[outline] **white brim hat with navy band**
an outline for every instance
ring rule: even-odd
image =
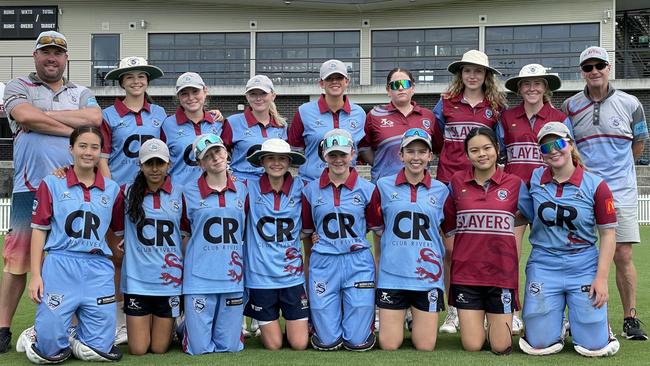
[[[501,76],[501,72],[494,68],[490,67],[488,57],[485,53],[477,50],[470,50],[465,52],[461,60],[453,62],[447,66],[448,71],[453,74],[459,72],[462,66],[469,65],[473,65],[485,67],[488,70]]]
[[[543,66],[539,64],[529,64],[522,67],[518,76],[512,77],[506,81],[505,86],[507,89],[516,93],[519,91],[519,82],[524,79],[543,79],[547,81],[549,91],[555,91],[561,87],[561,80],[558,74],[554,73],[547,73],[547,69]]]
[[[411,128],[405,132],[402,136],[402,140],[400,146],[400,150],[412,143],[416,141],[421,141],[426,144],[429,149],[432,150],[431,136],[427,132],[422,129],[418,128]]]
[[[196,159],[199,160],[203,159],[209,150],[213,148],[220,147],[226,149],[225,145],[222,139],[218,136],[214,134],[209,133],[200,135],[194,140],[192,149],[194,152]]]
[[[568,128],[564,123],[560,122],[548,122],[542,127],[538,133],[537,138],[538,143],[540,143],[544,137],[549,135],[553,135],[557,136],[561,138],[571,138],[570,132]]]
[[[272,138],[265,141],[260,145],[256,145],[255,151],[246,158],[250,164],[256,167],[262,167],[261,163],[264,157],[270,155],[280,155],[288,157],[292,165],[300,165],[304,164],[306,160],[304,155],[298,152],[292,151],[289,144],[284,140],[276,138]]]
[[[166,162],[170,162],[170,155],[169,150],[166,144],[162,141],[158,139],[153,138],[144,142],[141,146],[139,153],[139,161],[142,165],[149,160],[154,158],[158,158]]]
[[[105,77],[105,80],[119,80],[122,75],[132,72],[144,72],[149,76],[149,80],[153,80],[162,77],[165,73],[159,68],[149,64],[144,58],[135,56],[123,58],[120,62],[118,67],[108,72]]]
[[[334,129],[329,131],[324,135],[323,139],[319,145],[318,152],[319,152],[319,156],[324,162],[324,157],[330,153],[336,151],[342,152],[346,154],[351,154],[353,149],[354,141],[349,131],[342,129]]]

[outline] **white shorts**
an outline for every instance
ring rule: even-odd
[[[640,233],[638,219],[638,211],[637,207],[616,207],[616,215],[618,224],[616,228],[616,243],[640,243]]]

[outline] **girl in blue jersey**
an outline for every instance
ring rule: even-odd
[[[161,125],[166,117],[166,111],[160,106],[152,103],[151,99],[146,91],[150,81],[162,77],[164,72],[159,68],[148,64],[144,58],[138,57],[126,57],[121,60],[118,68],[112,70],[106,74],[105,79],[117,81],[126,93],[124,98],[116,98],[114,104],[103,110],[103,121],[101,128],[104,139],[99,167],[100,171],[104,176],[112,179],[120,185],[132,183],[138,171],[138,152],[142,142],[152,138],[159,138]],[[117,317],[116,344],[121,344],[127,342],[125,315],[123,311],[122,292],[119,287],[120,283],[123,255],[122,251],[114,250],[113,261],[116,270],[115,281],[117,296]],[[109,244],[115,250],[119,240],[111,235],[108,239]]]
[[[437,336],[438,313],[444,309],[444,294],[443,261],[445,250],[439,232],[440,225],[443,220],[443,206],[449,195],[448,187],[429,176],[428,165],[433,156],[431,149],[431,138],[423,129],[411,128],[404,133],[400,146],[400,157],[405,167],[396,174],[380,178],[372,195],[368,219],[370,225],[381,238],[379,253],[378,281],[376,295],[376,303],[379,308],[380,327],[379,332],[380,348],[387,350],[397,350],[403,342],[405,316],[408,308],[412,313],[412,342],[417,350],[432,351],[435,347]]]
[[[243,180],[260,177],[265,170],[260,166],[253,166],[247,160],[248,152],[250,148],[261,143],[270,138],[287,139],[286,121],[278,112],[274,101],[276,97],[272,81],[266,75],[257,75],[247,81],[245,95],[249,106],[243,112],[230,116],[224,122],[221,137],[231,153],[232,159],[230,167],[234,176],[239,180]]]
[[[36,194],[32,221],[31,264],[32,275],[29,286],[29,297],[38,304],[35,320],[36,340],[33,333],[21,335],[21,347],[32,362],[41,363],[63,362],[72,352],[78,358],[86,361],[119,360],[122,354],[113,344],[115,332],[115,287],[113,282],[114,268],[109,258],[112,254],[104,238],[110,224],[115,224],[115,218],[124,215],[119,213],[119,187],[114,181],[104,178],[97,171],[102,143],[101,132],[97,127],[77,127],[70,136],[70,148],[73,158],[73,166],[68,169],[63,179],[52,175],[44,178]],[[75,337],[68,338],[67,330],[71,323],[73,314],[79,319]],[[48,253],[43,261],[44,250]]]
[[[374,311],[375,267],[367,236],[366,213],[374,185],[359,176],[351,164],[355,153],[352,135],[347,130],[335,129],[325,134],[321,144],[322,158],[327,164],[327,168],[321,173],[320,178],[309,183],[304,189],[302,201],[302,231],[305,235],[304,242],[308,268],[308,286],[311,317],[315,332],[311,338],[311,345],[318,350],[336,350],[342,346],[349,350],[362,351],[369,350],[374,346],[375,338],[373,331]],[[312,232],[318,235],[318,241],[314,244],[311,237]]]
[[[616,212],[612,193],[604,180],[585,170],[567,126],[559,122],[549,122],[537,133],[543,160],[548,166],[534,169],[530,183],[530,193],[532,200],[525,215],[532,220],[532,229],[529,238],[532,248],[526,268],[526,283],[523,314],[525,326],[525,336],[520,338],[519,347],[528,354],[543,355],[560,352],[564,345],[563,315],[567,306],[574,349],[581,355],[592,357],[615,355],[619,348],[619,343],[609,331],[607,310],[608,290],[608,276],[615,249]],[[596,241],[600,241],[600,248],[596,247]]]
[[[142,355],[151,350],[152,353],[165,353],[170,345],[174,318],[180,315],[180,298],[182,287],[182,263],[181,220],[183,208],[182,187],[172,183],[167,174],[169,166],[169,150],[161,140],[152,138],[143,143],[139,151],[140,171],[132,184],[122,186],[122,193],[125,198],[125,219],[121,227],[124,240],[123,244],[124,256],[121,288],[124,294],[127,322],[129,354]]]
[[[237,352],[243,349],[241,330],[244,304],[243,291],[244,262],[243,257],[243,249],[246,213],[248,209],[248,190],[242,182],[237,181],[227,173],[228,154],[221,138],[213,134],[206,134],[198,137],[193,144],[193,151],[204,173],[199,177],[196,184],[187,185],[184,194],[186,212],[191,236],[185,250],[183,287],[185,318],[185,328],[183,346],[185,352],[192,355],[216,352]]]
[[[309,309],[304,284],[302,248],[300,240],[302,180],[294,179],[288,170],[290,165],[301,165],[306,160],[302,154],[291,151],[287,141],[275,138],[267,139],[247,160],[254,167],[261,167],[265,170],[261,177],[248,180],[249,199],[252,203],[247,220],[246,244],[245,248],[246,270],[245,274],[248,299],[244,312],[248,316],[258,321],[260,325],[262,343],[268,349],[277,350],[282,346],[283,338],[281,327],[278,320],[280,309],[285,319],[286,333],[289,344],[293,349],[301,350],[306,348],[308,343],[308,321]]]

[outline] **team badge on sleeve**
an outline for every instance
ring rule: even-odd
[[[96,98],[92,97],[89,97],[87,100],[87,106],[99,106],[98,102],[97,102]]]

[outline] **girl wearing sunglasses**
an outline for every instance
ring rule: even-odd
[[[492,352],[499,355],[509,354],[512,349],[512,324],[514,311],[519,310],[518,291],[519,265],[515,234],[516,220],[520,207],[528,201],[528,191],[525,184],[515,175],[504,172],[497,167],[498,155],[498,145],[496,136],[492,128],[480,127],[469,131],[464,142],[466,155],[472,166],[465,171],[456,173],[449,184],[451,200],[445,205],[443,231],[448,236],[454,235],[454,249],[452,253],[449,304],[457,308],[462,346],[466,351],[481,351],[487,337]],[[487,317],[487,333],[484,329],[484,321]],[[525,220],[517,220],[519,225],[525,225]]]
[[[396,174],[403,166],[399,158],[400,143],[402,134],[410,128],[420,128],[432,135],[435,122],[435,118],[431,110],[419,107],[412,99],[416,89],[413,77],[410,71],[399,67],[390,71],[387,77],[386,90],[391,100],[387,105],[374,107],[367,115],[365,125],[365,135],[359,146],[359,154],[367,163],[372,165],[371,174],[372,182],[376,182],[381,177]]]
[[[208,92],[208,88],[199,74],[192,72],[186,72],[178,77],[176,84],[176,94],[180,104],[174,114],[166,118],[162,125],[160,137],[169,146],[171,161],[170,175],[173,181],[183,185],[194,184],[203,172],[193,152],[192,143],[199,136],[203,134],[212,134],[220,136],[223,124],[219,120],[221,114],[216,111],[205,111]]]
[[[304,152],[308,161],[299,168],[299,175],[306,183],[318,179],[326,165],[319,157],[319,147],[325,133],[334,129],[343,129],[348,131],[352,136],[355,148],[364,135],[364,124],[366,116],[364,110],[359,106],[350,102],[345,92],[350,82],[347,67],[344,63],[338,60],[329,60],[321,64],[319,86],[325,91],[318,100],[306,103],[300,106],[293,119],[288,131],[288,142],[294,150]],[[354,167],[356,160],[356,155],[353,155],[351,163]]]
[[[342,347],[354,351],[363,351],[371,349],[376,341],[373,333],[375,273],[374,261],[366,235],[368,229],[366,214],[374,185],[358,175],[352,164],[355,152],[353,137],[347,130],[335,129],[325,134],[321,144],[321,158],[328,164],[319,177],[305,186],[302,201],[302,229],[304,240],[306,265],[308,269],[308,290],[312,321],[315,332],[311,338],[312,347],[319,350],[335,350]],[[312,240],[312,233],[319,238],[315,244]]]
[[[434,129],[434,150],[439,151],[439,159],[437,169],[436,178],[444,183],[448,183],[457,171],[466,171],[472,166],[464,150],[464,139],[472,129],[482,127],[495,128],[500,114],[505,107],[506,100],[504,95],[499,89],[497,77],[501,73],[494,68],[490,67],[487,55],[481,51],[471,50],[465,53],[460,61],[452,62],[448,67],[448,71],[453,74],[451,83],[433,110],[437,122]],[[456,333],[458,328],[458,321],[455,308],[450,305],[445,320],[439,330],[444,333]],[[453,247],[453,238],[445,238],[445,244],[447,248],[446,273],[448,273]]]
[[[444,308],[444,297],[443,260],[445,250],[439,232],[440,225],[443,220],[443,206],[448,197],[449,191],[445,185],[430,177],[428,165],[433,156],[431,149],[431,137],[422,129],[414,128],[408,130],[401,136],[399,156],[404,166],[398,173],[380,178],[372,195],[368,217],[369,225],[381,239],[380,248],[376,248],[375,256],[379,256],[378,279],[376,298],[380,321],[379,336],[380,347],[385,350],[394,350],[399,348],[403,342],[405,317],[408,309],[412,314],[412,342],[417,350],[431,351],[436,347],[438,315]]]
[[[183,195],[190,236],[186,246],[183,264],[184,272],[183,285],[185,324],[183,350],[190,355],[194,355],[217,352],[237,352],[243,349],[241,329],[244,308],[243,285],[243,245],[246,217],[249,205],[247,188],[243,183],[236,180],[228,173],[228,153],[221,138],[213,134],[205,134],[196,138],[192,146],[195,155],[203,172],[199,177],[196,184],[187,184]]]
[[[251,165],[246,159],[252,146],[261,144],[269,138],[287,139],[287,124],[285,119],[280,115],[274,102],[276,95],[272,81],[266,75],[256,75],[247,82],[245,94],[249,106],[241,113],[230,116],[224,122],[221,136],[232,155],[232,161],[231,165],[232,173],[239,180],[258,178],[264,173],[263,167]]]
[[[619,343],[609,332],[607,308],[608,294],[608,276],[615,249],[615,229],[617,222],[613,196],[606,182],[595,174],[585,171],[581,158],[566,126],[558,122],[549,122],[538,132],[538,139],[543,160],[549,167],[539,167],[533,172],[530,184],[530,195],[533,201],[528,204],[526,216],[532,219],[532,229],[529,238],[532,248],[526,268],[526,287],[523,312],[525,327],[525,336],[520,338],[519,346],[526,353],[534,355],[545,355],[560,352],[564,345],[563,317],[567,306],[574,349],[581,355],[592,357],[615,355],[619,348]]]

